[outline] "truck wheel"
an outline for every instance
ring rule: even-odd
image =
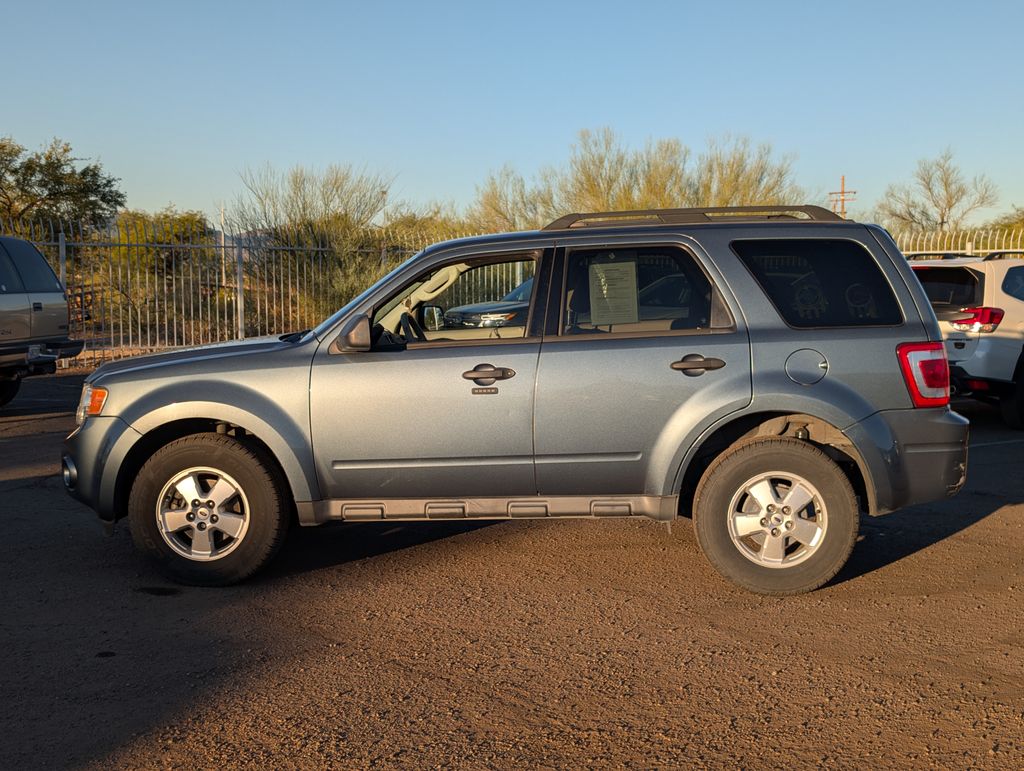
[[[15,396],[18,392],[20,387],[20,379],[16,378],[12,380],[0,380],[0,407],[9,403]]]
[[[859,508],[852,487],[841,469],[822,451],[806,442],[785,438],[771,438],[741,444],[725,451],[706,471],[697,488],[694,504],[694,526],[698,543],[713,567],[728,579],[753,592],[775,595],[797,594],[814,590],[833,578],[847,561],[855,542],[859,524]]]
[[[1000,408],[1004,422],[1010,427],[1019,430],[1024,428],[1024,384],[1018,382],[1010,394],[1000,399]]]
[[[174,581],[195,585],[226,585],[243,580],[265,565],[281,546],[287,529],[285,485],[271,465],[251,448],[228,436],[217,434],[197,434],[173,441],[156,452],[141,469],[130,492],[128,517],[134,544]]]

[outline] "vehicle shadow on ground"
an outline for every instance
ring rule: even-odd
[[[445,539],[500,524],[502,521],[435,522],[414,522],[334,523],[312,528],[294,526],[289,534],[280,554],[254,581],[273,581],[285,577],[381,556]]]
[[[976,403],[955,405],[971,422],[972,433],[981,427],[996,439],[980,444],[974,443],[969,458],[967,484],[958,495],[950,499],[907,508],[879,517],[861,516],[860,537],[849,560],[830,585],[837,585],[879,570],[964,531],[1002,508],[1024,502],[1024,486],[1021,475],[1015,472],[1004,477],[987,467],[996,462],[994,455],[1014,447],[1024,447],[1024,433],[1006,429],[994,407]],[[1009,462],[1015,466],[1017,454],[1013,453]],[[992,477],[998,478],[998,485],[994,484]]]
[[[19,394],[9,403],[0,407],[0,419],[15,419],[45,416],[52,417],[73,414],[86,373],[75,372],[44,377],[33,377],[23,381]]]

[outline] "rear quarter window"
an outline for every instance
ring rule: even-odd
[[[1014,298],[1024,301],[1024,266],[1011,268],[1007,273],[1002,284],[1002,291]]]
[[[904,319],[897,300],[883,272],[869,251],[856,242],[836,239],[752,239],[731,242],[732,249],[744,263],[788,325],[797,328],[876,326],[898,326]]]
[[[12,259],[21,278],[26,292],[35,293],[63,292],[63,290],[55,274],[41,253],[31,243],[18,239],[8,239],[3,242],[3,247]]]

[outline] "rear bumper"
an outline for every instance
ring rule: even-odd
[[[57,359],[71,358],[81,353],[85,341],[66,338],[57,339],[31,340],[0,346],[0,369],[13,371],[16,376],[41,374],[54,371]]]
[[[979,334],[970,356],[964,359],[955,353],[950,355],[951,369],[962,373],[963,377],[1008,382],[1013,380],[1016,367],[1022,355],[1022,345],[1024,341],[1020,336],[1009,336],[998,331],[991,334]]]
[[[977,396],[982,397],[986,396],[999,397],[1011,394],[1015,387],[1013,382],[984,377],[979,377],[969,374],[963,367],[953,364],[950,368],[951,394],[955,396]]]
[[[882,514],[907,506],[950,497],[958,493],[966,481],[969,428],[967,419],[947,408],[881,411],[851,426],[844,432],[861,453],[874,487],[874,503],[871,514]]]

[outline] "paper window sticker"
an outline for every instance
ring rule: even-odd
[[[598,326],[639,322],[636,262],[617,263],[592,263],[589,267],[590,320],[593,325]]]

